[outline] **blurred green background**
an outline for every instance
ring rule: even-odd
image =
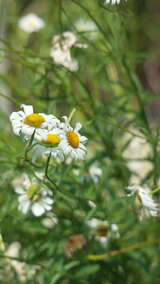
[[[152,190],[160,186],[159,120],[160,92],[160,41],[159,36],[160,14],[160,3],[156,0],[135,0],[121,1],[120,5],[104,5],[103,1],[93,0],[0,0],[0,178],[0,224],[2,240],[0,250],[0,283],[30,283],[51,284],[84,283],[109,284],[120,283],[133,284],[138,282],[160,284],[159,240],[154,243],[159,237],[159,217],[150,217],[139,220],[139,209],[135,203],[135,198],[128,198],[126,188],[129,184],[136,183],[143,186],[147,184]],[[18,209],[17,196],[14,191],[12,181],[24,172],[31,176],[37,171],[44,172],[46,161],[40,158],[38,166],[32,165],[32,154],[29,155],[30,163],[22,163],[26,142],[13,134],[9,120],[9,116],[12,111],[18,111],[21,104],[32,104],[37,112],[52,113],[59,118],[70,113],[76,107],[76,112],[72,120],[73,126],[78,120],[83,124],[82,134],[88,137],[88,152],[87,159],[81,163],[76,162],[52,163],[48,172],[62,191],[58,192],[53,188],[55,202],[52,212],[37,218],[31,214],[23,215]],[[78,71],[72,72],[62,66],[55,65],[50,55],[52,36],[71,30],[76,34],[78,43],[88,43],[88,48],[84,49],[73,47],[71,51],[72,55],[79,63]],[[117,224],[119,228],[120,238],[111,238],[107,246],[103,248],[96,240],[85,222],[93,217],[108,221],[109,225]],[[45,27],[36,33],[28,34],[19,28],[17,20],[29,13],[35,13],[45,21]],[[69,237],[76,234],[83,234],[87,243],[84,249],[77,252],[70,259],[65,255],[64,246]],[[137,244],[147,242],[144,246],[100,260],[89,260],[88,255],[92,254],[97,255],[107,253]],[[91,21],[96,26],[95,37],[90,37],[90,32],[78,30],[76,22],[80,20]],[[82,179],[94,164],[104,172],[96,185],[91,179]],[[17,247],[21,246],[17,258],[6,258],[5,253],[13,244]],[[59,221],[55,226],[47,227],[43,221],[45,217],[53,221],[53,215]],[[14,259],[24,264],[24,268],[19,273],[13,264]],[[96,204],[95,209],[88,206],[88,199]],[[159,202],[159,191],[153,196]],[[78,169],[78,177],[73,173]]]

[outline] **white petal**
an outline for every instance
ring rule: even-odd
[[[96,218],[93,218],[91,219],[86,222],[88,226],[92,228],[96,228],[97,226],[97,225],[102,221]]]
[[[20,135],[21,127],[13,127],[13,131],[15,135]]]
[[[52,208],[52,206],[48,204],[44,203],[43,205],[45,209],[45,210],[50,211]]]
[[[33,133],[35,129],[35,128],[29,126],[24,124],[23,126],[22,124],[22,131],[21,129],[22,133],[23,133],[29,136],[31,136]]]
[[[10,119],[11,121],[14,120],[23,120],[25,116],[24,112],[22,111],[17,111],[19,112],[14,112],[10,115]]]
[[[17,187],[13,190],[18,194],[25,194],[25,193],[24,189],[20,187]]]
[[[26,201],[20,203],[18,207],[18,209],[24,213],[25,215],[27,213],[29,209],[30,203],[28,200],[24,200]]]
[[[45,197],[43,200],[45,203],[50,204],[50,205],[54,203],[53,199],[49,198],[50,197]]]
[[[75,129],[74,129],[77,133],[82,127],[81,123],[76,123]]]
[[[44,207],[40,204],[42,203],[36,203],[32,205],[32,211],[35,216],[41,216],[45,211]]]
[[[23,194],[19,196],[18,199],[18,200],[20,203],[23,202],[27,201],[27,199],[26,194]]]
[[[33,113],[33,106],[31,105],[27,105],[23,104],[22,103],[21,108],[23,108],[25,115],[26,116],[27,116]]]

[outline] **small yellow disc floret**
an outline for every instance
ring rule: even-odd
[[[73,131],[67,131],[66,135],[67,137],[68,142],[70,145],[71,146],[74,148],[78,148],[79,144],[79,136]]]
[[[58,146],[59,142],[60,144],[60,139],[57,135],[53,134],[49,133],[51,134],[48,134],[48,139],[46,140],[42,139],[41,141],[43,144],[55,146],[54,145],[56,146],[54,147]]]
[[[39,186],[35,183],[32,183],[27,189],[26,191],[27,199],[31,201],[32,202],[36,202],[40,199],[41,195],[41,191]]]
[[[32,127],[39,128],[41,127],[41,124],[45,122],[45,120],[43,116],[37,113],[32,113],[34,114],[31,114],[25,117],[24,122],[24,124],[28,125]]]

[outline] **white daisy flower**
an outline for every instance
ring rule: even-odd
[[[98,183],[99,179],[100,178],[102,174],[102,170],[99,168],[93,165],[89,168],[89,174],[94,183]]]
[[[93,218],[89,220],[86,223],[90,228],[95,229],[95,239],[100,242],[103,246],[106,246],[108,242],[109,238],[109,234],[108,223],[107,221],[103,221],[99,219],[95,218]]]
[[[30,33],[38,31],[44,27],[45,25],[44,21],[39,17],[35,14],[33,13],[31,13],[25,16],[21,17],[18,23],[18,26],[23,30],[28,33]]]
[[[67,51],[68,50],[76,43],[77,39],[76,35],[73,33],[69,31],[65,31],[67,32],[62,33],[62,35],[55,35],[52,40],[52,46],[54,46],[56,48],[60,48],[64,51]]]
[[[10,120],[12,124],[13,130],[13,131],[16,135],[20,135],[20,133],[24,133],[25,134],[25,138],[32,135],[35,129],[43,128],[47,128],[50,129],[54,127],[56,127],[57,124],[59,124],[59,121],[55,116],[51,115],[47,115],[43,113],[34,113],[33,110],[33,106],[29,105],[26,105],[22,104],[21,107],[23,110],[17,112],[13,112],[10,116]]]
[[[76,35],[73,33],[68,31],[63,33],[61,34],[63,35],[55,35],[52,40],[52,46],[51,50],[50,55],[53,59],[54,63],[58,65],[62,65],[67,68],[71,71],[77,71],[79,66],[77,60],[72,58],[71,56],[70,49],[73,47],[71,46],[76,46],[80,48],[85,48],[88,46],[84,44],[80,44],[76,43],[77,39]]]
[[[80,170],[78,169],[74,169],[73,171],[74,175],[79,176],[80,176],[80,180],[81,182],[85,182],[87,179],[87,181],[92,179],[94,183],[98,183],[99,179],[100,178],[102,174],[102,170],[94,165],[93,165],[88,169],[90,170],[83,172],[85,173],[80,174]]]
[[[32,151],[33,155],[33,160],[35,161],[36,159],[44,154],[48,156],[51,152],[51,156],[55,159],[57,157],[59,157],[62,161],[64,160],[64,156],[61,149],[59,147],[60,140],[60,136],[62,132],[63,131],[58,128],[54,128],[54,129],[49,131],[45,129],[41,129],[37,130],[36,140],[37,139],[41,144],[42,145],[36,145],[33,149]]]
[[[104,4],[110,4],[115,5],[116,4],[120,4],[120,0],[105,0]],[[124,0],[126,1],[128,0]]]
[[[49,211],[52,209],[53,199],[52,195],[52,191],[47,188],[47,187],[43,185],[35,178],[30,179],[27,174],[23,174],[20,178],[13,181],[12,183],[14,187],[15,193],[19,194],[18,203],[19,203],[18,208],[21,211],[25,214],[27,214],[30,209],[35,216],[41,216],[45,211]],[[40,177],[37,173],[37,177],[41,178],[41,174]]]
[[[117,238],[119,238],[120,237],[119,230],[118,226],[115,224],[111,224],[110,227],[107,221],[103,221],[99,219],[95,218],[89,219],[86,223],[89,227],[95,230],[95,239],[101,243],[101,245],[105,247],[108,243],[110,236]]]
[[[68,156],[68,155],[72,156],[70,157],[77,160],[81,160],[85,159],[87,152],[86,148],[84,145],[87,141],[88,139],[84,136],[80,136],[82,135],[78,132],[81,128],[82,127],[80,123],[76,123],[76,125],[74,129],[72,128],[68,122],[68,119],[65,115],[64,117],[65,123],[61,123],[61,127],[63,131],[63,134],[60,135],[60,139],[61,139],[59,146],[59,148],[63,151],[64,155]]]
[[[151,194],[149,193],[151,192],[149,188],[146,185],[143,189],[141,186],[137,185],[131,185],[133,186],[128,186],[127,188],[131,193],[127,196],[130,196],[136,194],[137,198],[137,199],[141,204],[144,210],[143,210],[144,215],[158,216],[159,210],[158,206],[154,201]]]

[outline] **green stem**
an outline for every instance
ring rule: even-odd
[[[160,192],[160,187],[157,188],[149,193],[152,195],[158,192],[159,190]]]
[[[18,106],[21,104],[19,103],[15,100],[15,99],[4,94],[0,93],[0,96],[6,99],[12,103],[16,104]]]
[[[28,156],[27,158],[28,152],[33,148],[31,146],[33,141],[36,129],[35,129],[33,133],[27,146],[25,150],[24,158],[24,162],[28,160]]]
[[[51,157],[51,151],[49,155],[50,156],[48,156],[45,170],[45,177],[48,178],[48,170]]]
[[[68,123],[70,123],[73,116],[76,111],[76,108],[73,108],[72,112],[70,114],[68,119]]]

